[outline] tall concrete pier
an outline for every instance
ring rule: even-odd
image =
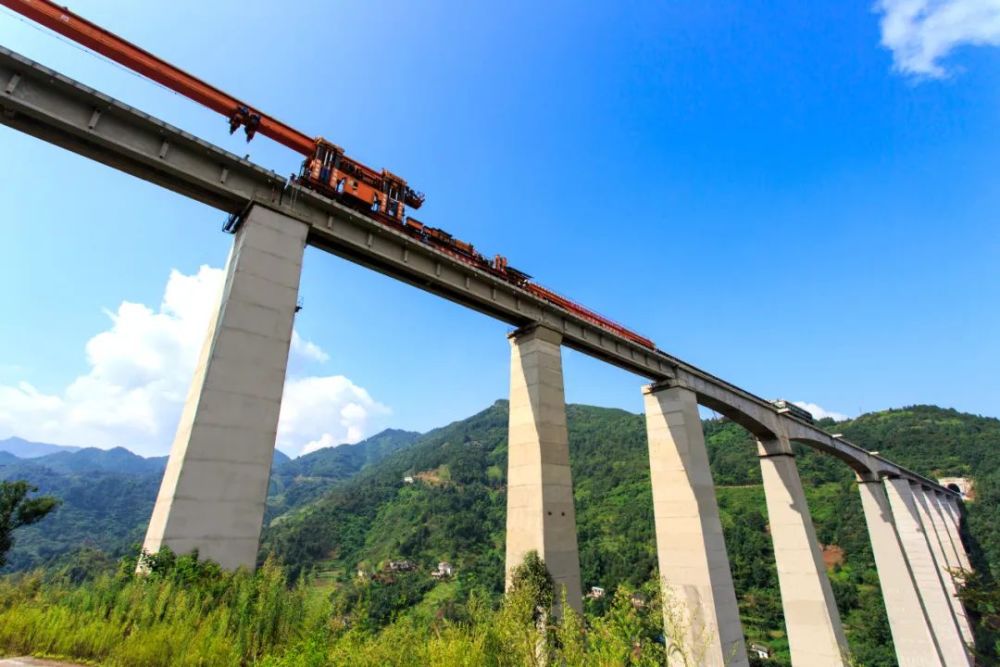
[[[923,605],[893,521],[891,508],[882,481],[877,476],[859,479],[858,485],[895,650],[899,664],[905,667],[944,667],[945,663],[926,612]]]
[[[659,570],[662,581],[665,633],[669,650],[669,664],[680,666],[696,664],[714,667],[747,665],[748,661],[736,597],[695,393],[685,387],[662,384],[644,387],[644,396]]]
[[[181,554],[197,549],[201,557],[211,559],[226,568],[254,567],[262,524],[296,304],[307,226],[261,206],[253,207],[238,231],[226,270],[226,278],[219,308],[210,324],[175,438],[143,546],[151,554],[164,545]]]
[[[945,521],[945,528],[951,538],[952,543],[956,551],[959,566],[963,571],[972,572],[972,567],[962,541],[960,528],[961,524],[961,514],[959,508],[941,492],[936,492],[935,495],[939,509]]]
[[[815,531],[789,440],[781,434],[772,439],[758,439],[758,450],[785,621],[791,655],[795,663],[815,667],[844,665],[847,653],[847,643],[830,583],[827,576]]]
[[[900,478],[890,478],[884,483],[893,515],[895,525],[915,582],[945,663],[949,667],[960,667],[972,664],[967,651],[931,549],[928,536],[922,524],[916,502],[908,481]]]
[[[564,588],[568,604],[579,611],[582,607],[580,572],[565,405],[561,353],[561,333],[543,326],[530,326],[514,332],[509,338],[511,346],[506,553],[507,585],[512,570],[520,564],[527,553],[534,550],[542,557],[556,584],[557,593]]]
[[[950,548],[950,540],[945,534],[944,538],[948,543],[948,549],[946,549],[922,487],[911,483],[911,491],[914,497],[919,517],[926,533],[933,558],[938,568],[940,578],[964,643],[968,645],[974,643],[974,637],[971,625],[967,618],[964,608],[958,596],[958,591],[953,573],[954,565],[948,562],[948,556]]]

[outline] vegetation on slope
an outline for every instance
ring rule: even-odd
[[[350,478],[366,467],[377,463],[387,456],[413,443],[419,435],[418,433],[394,429],[387,429],[358,444],[324,448],[292,460],[287,459],[274,467],[271,477],[268,502],[267,518],[272,518],[315,500],[324,494],[332,485]]]
[[[0,484],[0,568],[5,565],[7,555],[13,545],[14,538],[13,531],[19,528],[37,523],[52,511],[59,504],[55,498],[45,496],[39,497],[28,497],[38,489],[31,486],[26,482],[22,481],[9,482],[3,481]]]
[[[17,547],[11,552],[8,564],[2,571],[17,571],[40,567],[55,567],[94,558],[97,552],[115,560],[128,553],[143,537],[166,462],[166,457],[142,458],[120,447],[111,450],[64,448],[38,443],[28,443],[17,450],[39,455],[24,459],[0,450],[0,480],[28,480],[42,491],[61,499],[60,507],[42,525],[20,529]],[[277,450],[274,455],[267,515],[269,519],[318,498],[334,484],[348,479],[362,469],[412,442],[418,434],[388,429],[361,443],[325,449],[293,460]]]
[[[182,666],[186,665],[296,667],[413,665],[522,667],[528,665],[561,664],[570,667],[589,665],[662,665],[664,652],[655,593],[641,606],[634,605],[629,591],[620,591],[605,615],[583,619],[568,609],[558,620],[548,611],[552,601],[551,579],[546,582],[544,564],[536,558],[534,568],[524,567],[517,585],[501,606],[492,606],[475,596],[467,600],[459,613],[426,615],[416,608],[374,628],[363,623],[368,613],[362,604],[345,616],[317,589],[299,583],[288,587],[284,570],[269,560],[255,573],[226,573],[191,556],[177,557],[165,550],[146,561],[148,575],[135,578],[136,559],[125,559],[116,572],[103,573],[87,583],[68,583],[62,573],[24,575],[0,580],[0,653],[49,655],[125,667]]]
[[[348,599],[358,600],[357,570],[376,572],[390,559],[411,559],[424,573],[424,591],[409,596],[434,595],[452,605],[474,592],[496,598],[502,593],[507,404],[503,400],[471,418],[434,431],[266,532],[264,551],[286,562],[293,573],[318,571]],[[635,587],[655,579],[656,558],[643,417],[616,410],[569,405],[568,414],[582,574],[585,589],[597,585],[610,591],[623,584]],[[774,649],[777,664],[788,663],[780,596],[754,444],[747,433],[727,420],[708,420],[704,425],[730,558],[747,635]],[[849,469],[837,460],[800,448],[798,462],[819,539],[827,548],[829,573],[855,658],[864,665],[893,665],[894,654],[856,485]],[[974,472],[989,497],[989,476],[1000,471],[996,461],[982,450],[1000,451],[1000,421],[921,406],[871,415],[835,425],[837,431],[928,476]],[[988,496],[970,510],[971,541],[1000,542],[978,527],[1000,513]],[[435,591],[425,575],[440,559],[454,563],[458,572],[447,593]],[[998,562],[983,545],[981,562],[986,571]],[[420,602],[400,602],[401,609]]]
[[[475,416],[421,436],[389,432],[371,456],[344,446],[276,467],[272,487],[273,513],[286,508],[267,528],[261,557],[285,565],[281,576],[294,583],[307,579],[306,598],[317,600],[322,634],[295,634],[266,654],[277,664],[318,664],[352,650],[372,664],[463,664],[458,656],[490,656],[502,640],[491,628],[506,612],[499,606],[503,587],[507,404],[501,401]],[[659,623],[655,614],[638,620],[623,601],[636,588],[655,593],[657,572],[643,417],[616,410],[569,405],[568,414],[584,589],[602,585],[610,594],[587,602],[588,639],[601,627],[612,644],[644,623]],[[977,501],[969,506],[967,539],[978,571],[965,595],[980,630],[981,664],[996,664],[999,593],[993,582],[1000,560],[1000,421],[925,406],[867,415],[834,427],[850,439],[929,476],[969,474],[977,479]],[[771,664],[788,664],[789,658],[755,445],[744,431],[726,420],[708,420],[704,427],[745,633],[775,651]],[[856,664],[872,666],[896,664],[857,489],[850,472],[840,461],[801,449],[798,464]],[[98,584],[72,585],[110,562],[98,552],[86,551],[63,569],[61,588],[38,584],[34,603],[21,584],[8,583],[9,606],[36,604],[54,610],[78,592]],[[442,559],[456,566],[455,577],[432,580],[429,573]],[[388,562],[409,560],[413,570],[389,571]],[[104,589],[93,594],[105,601],[116,596]],[[633,629],[616,635],[608,626]],[[67,638],[84,630],[66,629]]]

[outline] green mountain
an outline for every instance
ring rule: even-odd
[[[58,452],[70,452],[79,450],[79,447],[64,446],[33,442],[15,437],[11,437],[4,440],[0,440],[0,452],[7,452],[19,458],[30,458],[42,456]]]
[[[325,448],[300,457],[279,463],[276,458],[271,477],[267,514],[268,520],[290,510],[317,499],[334,484],[349,478],[368,466],[413,443],[419,433],[393,429],[387,429],[357,444]]]
[[[144,458],[122,447],[117,447],[107,450],[92,448],[87,448],[74,451],[61,451],[25,460],[27,465],[39,466],[47,468],[53,471],[68,474],[97,471],[130,474],[162,473],[165,465],[165,458]]]
[[[0,480],[24,479],[38,487],[43,494],[49,494],[59,498],[62,504],[40,523],[20,529],[15,533],[15,545],[8,557],[7,571],[23,570],[70,558],[81,550],[98,550],[115,558],[124,555],[131,545],[142,540],[159,486],[162,470],[144,473],[95,471],[91,470],[68,473],[29,463],[0,467]]]
[[[351,596],[357,569],[376,571],[386,560],[409,559],[425,572],[444,559],[456,565],[457,579],[399,604],[401,608],[427,599],[459,601],[473,588],[499,596],[503,583],[507,403],[501,400],[480,414],[419,437],[412,445],[367,468],[314,503],[281,517],[265,531],[263,551],[286,562],[293,571],[313,570]],[[643,417],[622,411],[574,405],[567,408],[583,586],[600,585],[610,590],[621,583],[637,585],[656,577],[652,508]],[[964,473],[977,477],[980,500],[969,510],[970,540],[980,567],[1000,571],[1000,503],[995,502],[1000,483],[1000,421],[928,406],[869,414],[852,421],[823,425],[928,476]],[[708,420],[704,426],[734,576],[747,635],[775,649],[779,665],[788,658],[772,548],[754,443],[746,432],[728,420]],[[857,490],[851,471],[837,460],[800,447],[798,463],[835,592],[856,658],[864,665],[894,665],[891,642]]]
[[[122,556],[143,539],[166,463],[166,457],[143,458],[123,448],[106,449],[70,449],[31,442],[33,458],[19,458],[7,452],[0,452],[0,480],[26,480],[37,486],[41,492],[61,499],[61,505],[44,522],[18,530],[15,543],[4,571],[16,571],[66,562],[77,558],[81,552],[98,551],[114,558]],[[417,434],[388,430],[356,445],[324,449],[294,460],[277,450],[274,454],[268,512],[272,515],[296,507],[321,495],[333,485],[413,441]]]
[[[423,435],[389,430],[356,445],[325,449],[291,461],[276,455],[261,557],[272,554],[285,563],[292,577],[303,571],[317,572],[319,584],[329,586],[340,609],[356,608],[360,599],[377,627],[400,614],[458,614],[471,591],[498,598],[503,588],[507,403],[500,400],[481,413]],[[6,456],[0,459],[0,479],[25,478],[64,502],[45,522],[18,531],[10,569],[71,563],[78,569],[120,555],[141,539],[162,474],[163,459],[141,459],[124,450],[85,450],[50,454],[27,460]],[[611,590],[621,583],[637,586],[654,579],[656,564],[645,430],[641,414],[571,404],[567,409],[583,582]],[[851,421],[820,424],[929,476],[964,474],[976,478],[976,501],[968,506],[968,541],[978,572],[1000,575],[1000,421],[927,405],[868,414]],[[708,420],[703,423],[745,629],[750,638],[772,647],[776,664],[788,664],[781,605],[754,443],[746,432],[728,420]],[[892,647],[856,486],[849,469],[837,460],[803,449],[797,459],[839,607],[858,663],[871,666],[895,664]],[[360,585],[356,571],[374,572],[389,560],[413,560],[419,570],[393,584]],[[454,564],[457,575],[447,582],[434,582],[427,573],[442,559]]]

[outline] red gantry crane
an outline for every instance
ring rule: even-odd
[[[49,0],[0,0],[0,4],[108,58],[113,61],[219,113],[228,119],[230,134],[243,127],[248,141],[259,133],[303,155],[305,159],[296,182],[451,254],[465,262],[496,275],[544,300],[568,311],[579,317],[650,349],[656,349],[652,341],[531,281],[528,275],[508,265],[507,259],[499,254],[491,261],[476,250],[472,244],[457,239],[443,230],[425,225],[405,215],[405,207],[420,208],[425,196],[414,190],[401,178],[385,169],[377,171],[345,155],[342,148],[320,137],[313,138],[173,65]]]

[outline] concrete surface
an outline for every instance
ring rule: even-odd
[[[152,554],[165,544],[179,554],[197,549],[202,557],[216,561],[225,568],[255,567],[283,389],[307,228],[304,224],[256,206],[238,231],[227,267],[227,275],[219,309],[210,325],[178,427],[143,547]]]
[[[959,566],[963,570],[971,572],[972,567],[960,535],[960,517],[949,499],[939,492],[935,491],[928,496],[934,501],[943,520],[943,525],[951,540]]]
[[[898,478],[885,480],[885,486],[895,525],[916,585],[945,663],[949,667],[960,667],[972,664],[969,657],[932,553],[927,535],[922,525],[916,503],[907,480]]]
[[[543,559],[559,590],[565,588],[567,602],[576,610],[582,610],[581,585],[565,406],[561,353],[561,333],[545,327],[532,326],[510,334],[511,356],[507,513],[506,524],[506,569],[508,587],[512,570],[523,561],[525,554],[534,549]]]
[[[782,604],[793,664],[814,667],[845,665],[847,643],[801,482],[789,442],[784,437],[771,440],[757,440],[770,529],[775,555]]]
[[[959,598],[956,584],[952,571],[957,568],[956,556],[951,548],[950,539],[938,526],[939,519],[936,512],[932,512],[927,499],[921,486],[910,483],[911,491],[916,502],[916,506],[930,546],[932,555],[938,568],[940,577],[964,642],[968,645],[973,645],[975,640],[971,625],[968,619],[964,608]],[[949,561],[949,551],[953,560]]]
[[[667,663],[679,667],[694,664],[715,667],[748,665],[745,642],[704,439],[696,395],[686,387],[644,387],[644,396],[659,569],[664,593],[664,616],[668,640],[676,644],[683,653],[671,653]]]
[[[860,480],[858,485],[888,619],[898,662],[901,667],[943,667],[945,663],[941,655],[894,525],[887,495],[881,479]]]

